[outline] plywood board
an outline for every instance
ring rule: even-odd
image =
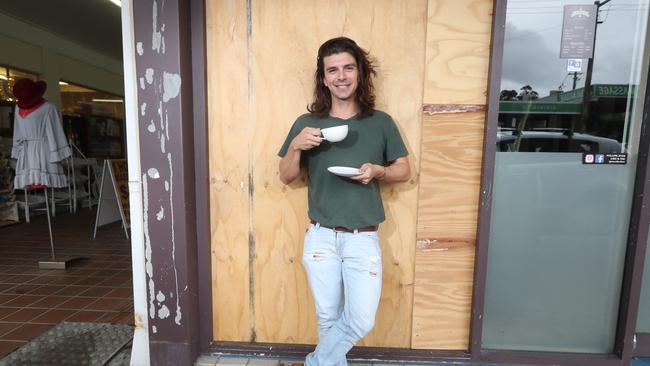
[[[447,242],[442,245],[432,245],[429,249],[425,240],[424,245],[418,245],[414,305],[413,331],[412,346],[417,349],[464,350],[468,349],[470,322],[474,253],[476,248],[472,245]]]
[[[462,350],[468,348],[472,284],[481,164],[485,112],[480,108],[476,111],[462,112],[451,110],[446,113],[425,114],[423,121],[417,236],[413,320],[412,348]]]
[[[245,1],[206,1],[207,47],[208,111],[211,227],[213,316],[213,335],[215,339],[226,341],[251,341],[253,332],[249,306],[249,203],[248,164],[250,147],[247,142],[250,133],[248,103],[248,91],[246,76],[248,72],[247,15]]]
[[[257,342],[316,343],[317,337],[314,310],[301,261],[303,236],[307,223],[306,192],[303,181],[284,187],[279,181],[275,155],[289,128],[311,99],[316,52],[322,41],[346,34],[371,52],[379,62],[379,76],[376,82],[378,107],[392,115],[399,125],[412,156],[411,161],[415,170],[419,153],[426,17],[426,1],[397,2],[393,1],[290,1],[252,2],[251,27],[251,78],[252,161],[251,170],[255,187],[252,205],[253,234],[255,239],[255,256],[253,285],[255,330]],[[407,183],[384,187],[384,200],[388,218],[381,228],[384,269],[383,292],[375,330],[363,340],[362,345],[401,347],[410,347],[415,232],[417,197],[417,179]]]
[[[427,52],[426,57],[427,63],[424,102],[430,104],[485,104],[486,100],[492,14],[492,0],[429,0],[428,9],[427,44]]]
[[[424,116],[423,128],[421,169],[417,235],[419,239],[433,238],[442,239],[474,239],[475,235],[478,210],[485,111],[457,113],[443,113]]]

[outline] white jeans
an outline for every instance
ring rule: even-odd
[[[310,353],[306,359],[306,366],[341,366],[347,364],[345,356],[355,343],[365,336],[374,326],[376,311],[380,300],[382,276],[381,251],[377,232],[361,232],[355,233],[339,232],[312,224],[305,235],[303,260],[316,308],[319,330],[319,342],[314,352]]]

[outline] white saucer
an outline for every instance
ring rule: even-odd
[[[339,176],[348,177],[356,176],[357,175],[361,174],[359,170],[360,169],[349,167],[337,166],[333,166],[327,168],[328,171]]]

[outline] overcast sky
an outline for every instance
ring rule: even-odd
[[[524,85],[530,85],[543,97],[548,95],[550,90],[557,90],[562,83],[565,91],[572,90],[572,78],[567,76],[566,65],[567,59],[559,59],[563,12],[563,5],[583,4],[590,5],[594,1],[538,0],[509,0],[507,12],[503,68],[501,89],[514,89],[518,91]],[[612,0],[601,8],[599,19],[604,22],[597,27],[596,44],[592,84],[638,84],[638,64],[634,68],[635,72],[631,74],[633,62],[640,62],[641,52],[645,36],[648,16],[649,0]],[[584,86],[584,76],[578,81],[577,88]],[[582,71],[586,71],[586,59]]]

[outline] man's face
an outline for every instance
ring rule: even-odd
[[[329,55],[323,58],[324,68],[324,84],[330,91],[332,98],[332,103],[336,100],[343,101],[355,100],[356,96],[356,90],[358,86],[359,76],[358,66],[354,57],[350,54],[346,52]]]

